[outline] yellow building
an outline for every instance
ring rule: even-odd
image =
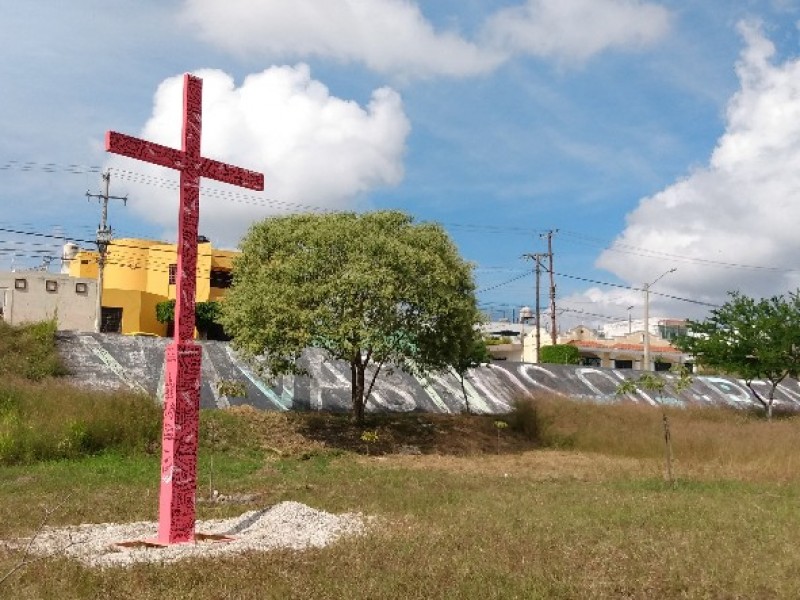
[[[156,304],[166,300],[175,299],[175,284],[177,257],[177,245],[156,241],[130,238],[116,239],[108,245],[102,296],[101,331],[123,333],[144,332],[163,336],[167,334],[167,325],[156,320]],[[197,282],[196,301],[201,302],[218,300],[223,297],[232,280],[232,261],[238,252],[214,249],[206,238],[200,237],[198,241]],[[96,278],[98,273],[98,251],[80,250],[69,261],[69,274],[74,277]]]

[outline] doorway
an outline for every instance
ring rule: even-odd
[[[101,312],[101,316],[100,331],[103,333],[121,333],[122,327],[122,319],[123,309],[120,307],[102,307]]]

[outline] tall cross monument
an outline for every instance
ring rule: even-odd
[[[180,174],[180,194],[178,228],[175,321],[175,338],[165,351],[165,379],[158,537],[156,543],[165,545],[195,541],[195,504],[199,423],[201,347],[194,342],[200,177],[205,177],[254,190],[263,190],[264,179],[262,174],[206,158],[201,155],[202,97],[202,79],[185,73],[184,78],[182,147],[178,150],[111,131],[106,133],[106,151],[177,170]]]

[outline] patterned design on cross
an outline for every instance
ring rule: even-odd
[[[193,342],[195,319],[197,247],[199,213],[200,176],[255,190],[263,190],[263,174],[201,157],[202,95],[202,80],[186,73],[184,81],[182,150],[178,150],[111,131],[106,134],[106,151],[180,171],[180,194],[178,228],[175,322],[175,338],[165,351],[165,386],[160,495],[158,544],[188,543],[194,540],[197,457],[199,422],[200,378],[202,359],[201,347]]]

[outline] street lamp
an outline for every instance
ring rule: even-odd
[[[628,334],[630,335],[632,332],[632,324],[631,311],[634,307],[634,305],[631,305],[627,307],[628,315]]]
[[[650,371],[650,345],[649,322],[649,295],[650,287],[660,280],[660,279],[669,274],[675,272],[678,268],[671,268],[660,275],[650,283],[644,283],[644,327],[643,350],[643,371]]]
[[[521,362],[525,363],[525,323],[533,318],[533,311],[527,306],[523,306],[519,312],[519,319],[521,326]]]

